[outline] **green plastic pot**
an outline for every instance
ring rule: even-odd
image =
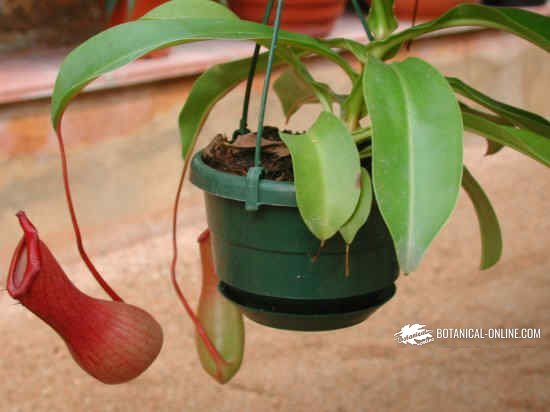
[[[315,331],[336,329],[353,325],[363,321],[395,294],[394,282],[398,275],[398,266],[392,240],[375,203],[367,222],[358,233],[350,249],[350,275],[345,277],[345,244],[339,234],[328,240],[315,260],[320,243],[306,227],[297,208],[294,185],[288,182],[279,182],[261,179],[252,196],[260,206],[255,212],[246,210],[245,201],[251,197],[250,183],[246,177],[221,172],[205,164],[199,152],[191,162],[191,183],[204,190],[208,224],[212,238],[216,271],[221,281],[219,287],[224,296],[240,306],[245,316],[261,324],[281,329]]]

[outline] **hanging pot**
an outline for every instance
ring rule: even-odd
[[[204,190],[208,224],[211,232],[216,270],[220,279],[219,289],[229,299],[240,306],[247,317],[261,324],[282,329],[312,331],[337,329],[362,322],[395,293],[394,282],[398,274],[398,267],[391,237],[375,204],[367,222],[357,235],[351,247],[349,276],[345,276],[345,245],[339,234],[328,240],[316,260],[319,242],[306,227],[296,206],[295,189],[292,183],[261,179],[257,193],[251,193],[247,186],[247,177],[221,172],[205,164],[199,152],[191,162],[191,183]],[[257,211],[246,211],[245,200],[255,196],[261,205]]]
[[[314,36],[321,37],[327,35],[331,30],[337,18],[344,12],[346,0],[286,0],[284,4],[281,20],[281,27],[286,30],[298,32]],[[228,5],[240,18],[261,23],[268,0],[229,0]],[[273,24],[274,16],[274,11],[268,24]]]

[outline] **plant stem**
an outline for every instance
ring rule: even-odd
[[[362,143],[371,139],[372,135],[372,128],[373,127],[369,126],[368,127],[357,129],[353,131],[352,132],[352,136],[356,144],[358,144]]]
[[[372,34],[366,19],[360,6],[358,2],[358,0],[352,0],[352,4],[358,16],[366,34],[369,41],[373,41],[375,40]]]
[[[362,75],[354,82],[351,93],[343,104],[345,120],[349,130],[353,131],[359,128],[360,124],[361,115],[364,111],[364,102],[362,82]],[[364,71],[364,64],[361,68],[361,73],[365,72]]]
[[[359,121],[359,117],[358,113],[354,113],[350,115],[349,115],[346,120],[346,126],[347,124],[349,130],[352,131],[354,131],[358,129],[360,125]]]

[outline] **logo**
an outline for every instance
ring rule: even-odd
[[[401,330],[394,335],[394,338],[398,343],[414,345],[423,345],[430,342],[434,342],[434,338],[432,334],[433,331],[425,329],[426,325],[416,324],[407,324],[401,328]]]

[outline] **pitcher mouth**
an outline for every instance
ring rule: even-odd
[[[27,293],[41,268],[41,260],[38,233],[36,229],[22,210],[17,215],[24,234],[17,246],[12,257],[7,280],[7,289],[10,296],[16,299]]]

